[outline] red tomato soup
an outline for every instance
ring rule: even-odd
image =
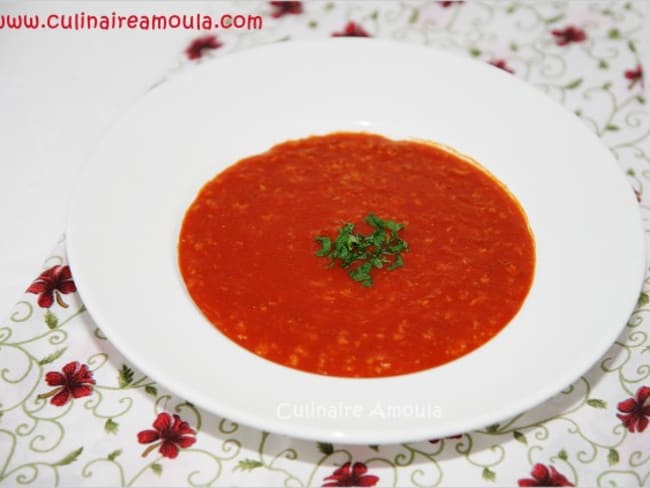
[[[264,153],[243,159],[219,174],[203,187],[185,215],[179,242],[179,266],[190,295],[208,320],[231,340],[263,358],[299,370],[326,375],[348,377],[381,377],[410,373],[438,366],[460,357],[486,343],[510,322],[522,305],[533,281],[535,258],[534,240],[523,209],[509,191],[483,168],[449,150],[428,143],[397,141],[366,133],[336,133],[280,143]],[[321,246],[315,237],[328,235],[333,242],[344,223],[355,223],[355,232],[367,234],[372,230],[364,220],[368,213],[403,224],[398,236],[408,243],[408,251],[402,254],[403,266],[393,270],[373,269],[371,286],[364,286],[350,277],[349,270],[316,255]]]

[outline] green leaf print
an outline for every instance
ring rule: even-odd
[[[496,480],[496,473],[488,468],[489,467],[484,467],[483,471],[482,472],[482,476],[485,480],[493,482]]]
[[[118,378],[118,383],[120,388],[125,388],[132,383],[134,375],[134,371],[125,364],[123,364],[119,371]]]
[[[513,433],[514,439],[523,444],[527,445],[528,443],[526,436],[522,433],[518,431],[514,431]]]
[[[108,454],[107,458],[109,461],[113,461],[119,456],[122,454],[122,450],[120,449],[118,449]]]
[[[568,83],[563,87],[570,90],[572,90],[577,88],[582,84],[583,80],[582,78],[578,78]]]
[[[111,419],[112,418],[110,418],[106,420],[104,427],[106,433],[111,434],[117,434],[119,429],[119,424]]]
[[[586,403],[590,406],[594,408],[603,409],[607,408],[607,404],[605,401],[598,399],[588,399]]]
[[[53,464],[53,466],[63,466],[68,465],[72,463],[77,460],[77,459],[81,454],[83,450],[83,447],[81,447],[76,450],[71,452],[59,461]]]
[[[239,461],[237,465],[233,469],[233,471],[237,470],[248,471],[252,471],[255,469],[263,466],[263,463],[261,461],[252,459],[244,459]]]
[[[44,317],[44,321],[48,328],[51,329],[55,329],[58,325],[59,321],[57,316],[48,309],[45,314]]]
[[[620,459],[620,458],[619,454],[617,450],[613,448],[611,448],[608,453],[608,457],[607,457],[609,466],[612,466],[618,463]]]
[[[317,445],[319,451],[325,455],[329,455],[333,453],[334,452],[334,448],[332,444],[330,443],[325,443],[319,442]]]
[[[37,362],[41,366],[42,366],[53,362],[59,358],[64,354],[67,349],[67,346],[54,352],[46,356]]]

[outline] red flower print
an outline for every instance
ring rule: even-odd
[[[459,439],[463,437],[463,434],[458,434],[460,435],[455,435],[446,437],[444,438],[449,440],[452,439]],[[443,439],[432,439],[428,441],[428,442],[432,444],[436,444],[440,442]]]
[[[635,69],[631,70],[626,70],[624,74],[626,79],[630,80],[629,89],[633,88],[639,82],[643,87],[643,69],[641,65],[638,65]]]
[[[532,478],[519,479],[517,484],[521,487],[544,487],[575,486],[567,480],[565,476],[561,474],[552,466],[548,467],[538,463],[533,468],[531,472]]]
[[[631,432],[643,432],[647,427],[649,423],[650,413],[650,387],[644,386],[637,389],[636,398],[629,398],[617,404],[617,407],[620,412],[617,416],[622,422],[625,427]]]
[[[48,385],[58,387],[47,393],[38,395],[38,398],[43,399],[51,397],[50,403],[56,406],[62,406],[66,404],[70,398],[78,398],[88,396],[92,394],[95,381],[92,373],[88,368],[88,366],[75,361],[67,364],[63,367],[62,372],[52,371],[48,372],[45,376],[45,381]]]
[[[302,1],[269,1],[270,5],[274,8],[271,14],[271,17],[278,18],[288,14],[300,14],[303,12]]]
[[[43,308],[48,308],[52,306],[55,298],[60,306],[66,308],[69,306],[62,300],[61,293],[66,294],[71,293],[76,291],[76,286],[72,278],[69,266],[56,265],[41,273],[37,279],[30,285],[26,291],[28,293],[38,294],[37,304]]]
[[[217,38],[215,35],[210,34],[194,39],[186,49],[185,53],[188,59],[193,60],[200,59],[207,51],[217,49],[223,45]]]
[[[332,36],[335,37],[370,37],[370,35],[358,24],[350,20],[346,25],[342,31],[333,33]]]
[[[447,8],[455,4],[462,4],[463,2],[463,0],[443,0],[445,1],[440,1],[438,2],[443,8]]]
[[[179,448],[187,448],[193,445],[196,441],[195,437],[196,433],[190,426],[177,415],[172,415],[164,412],[159,414],[153,423],[154,430],[146,430],[142,431],[137,434],[138,442],[142,444],[156,443],[150,446],[142,453],[142,457],[146,457],[153,449],[159,447],[159,453],[164,457],[172,459],[176,458],[179,452]]]
[[[377,476],[371,475],[366,475],[367,469],[365,464],[357,462],[351,467],[351,463],[347,462],[342,466],[335,470],[333,474],[325,478],[324,481],[329,481],[322,486],[325,487],[364,487],[375,486],[379,479]]]
[[[489,64],[495,67],[507,72],[511,74],[514,74],[514,70],[510,67],[508,65],[505,59],[496,59],[494,60],[489,61]]]
[[[550,31],[555,38],[556,44],[559,46],[564,46],[569,44],[573,42],[581,42],[586,39],[586,35],[585,31],[578,27],[570,25],[563,29],[557,29]]]

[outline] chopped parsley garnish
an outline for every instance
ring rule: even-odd
[[[403,224],[388,220],[384,220],[370,213],[365,219],[366,223],[375,230],[370,234],[366,235],[354,232],[355,224],[348,223],[344,224],[334,242],[327,236],[316,236],[316,241],[320,243],[321,249],[316,252],[316,256],[330,258],[330,267],[335,266],[337,262],[344,268],[349,270],[349,277],[366,287],[370,287],[373,283],[371,272],[374,268],[379,269],[393,270],[403,266],[402,252],[408,252],[408,243],[398,236],[398,232],[404,228]]]

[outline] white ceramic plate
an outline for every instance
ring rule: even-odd
[[[440,437],[479,428],[535,406],[568,385],[593,364],[617,338],[637,298],[644,270],[643,234],[634,195],[606,148],[572,115],[533,88],[492,67],[427,48],[372,40],[335,39],[317,42],[281,43],[241,52],[204,65],[151,92],[110,130],[83,172],[71,208],[67,236],[68,253],[75,280],[88,310],[114,345],[141,370],[182,397],[210,411],[258,428],[316,440],[375,444]],[[204,183],[231,163],[288,139],[343,130],[369,131],[396,138],[420,138],[447,144],[481,162],[513,191],[527,212],[537,243],[537,268],[533,287],[520,313],[501,333],[481,348],[447,365],[415,374],[383,379],[340,379],[304,373],[273,364],[233,344],[204,319],[187,294],[177,268],[176,242],[184,212]]]

